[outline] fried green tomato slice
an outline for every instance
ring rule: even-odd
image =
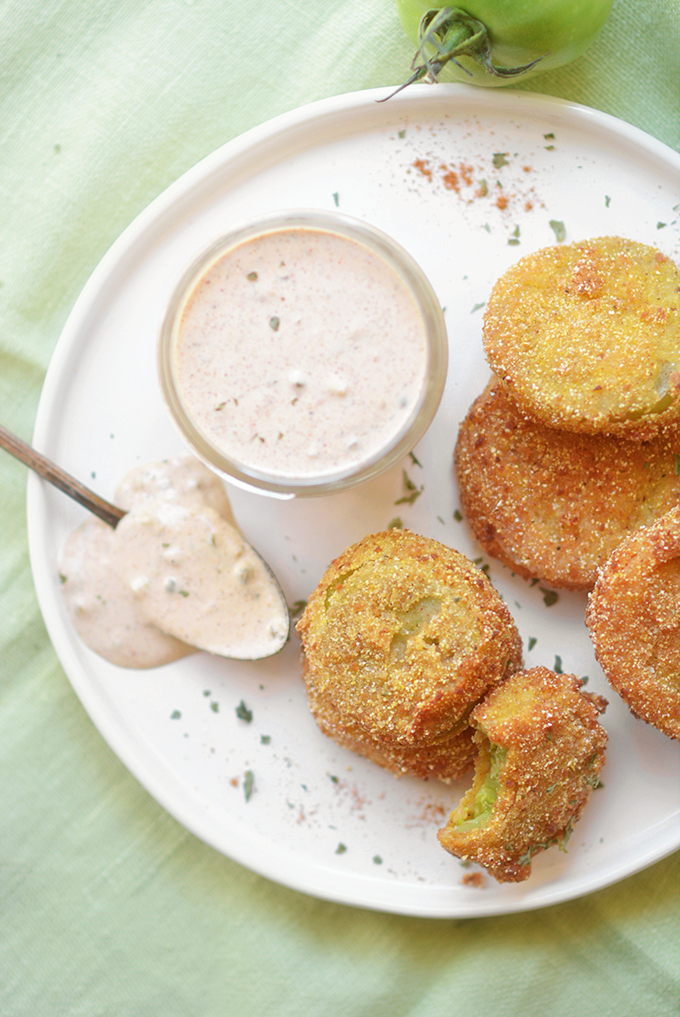
[[[627,434],[645,441],[680,420],[680,269],[656,248],[618,237],[603,237],[572,244],[548,247],[522,258],[495,283],[484,315],[484,345],[491,368],[524,412],[549,426],[589,433]]]
[[[376,739],[358,722],[343,717],[330,698],[319,691],[305,660],[303,670],[310,710],[321,731],[345,749],[361,755],[398,776],[409,775],[424,779],[438,779],[446,783],[464,776],[473,766],[477,751],[472,738],[473,730],[468,721],[469,713],[448,731],[426,744],[420,743],[410,744]]]
[[[532,856],[556,844],[563,849],[593,789],[601,785],[598,775],[604,763],[607,735],[597,718],[607,705],[604,698],[580,692],[582,681],[573,675],[557,674],[541,666],[514,674],[492,690],[470,716],[478,753],[472,785],[437,836],[444,849],[460,858],[481,864],[500,882],[518,882],[530,877]]]
[[[297,626],[303,645],[305,678],[311,706],[323,730],[345,744],[397,772],[450,779],[469,768],[472,756],[468,746],[458,757],[458,735],[464,730],[470,710],[490,687],[521,666],[521,641],[509,611],[485,575],[460,553],[438,542],[403,529],[369,535],[337,558],[323,576]],[[449,741],[451,762],[448,768],[439,749]]]
[[[588,604],[586,621],[594,646],[597,659],[612,686],[627,704],[634,715],[657,728],[670,738],[680,740],[680,508],[675,508],[649,526],[628,537],[615,551],[601,572]]]
[[[479,543],[485,551],[525,578],[539,578],[561,589],[592,590],[599,569],[628,534],[651,522],[680,503],[680,428],[672,435],[645,443],[613,436],[580,434],[553,428],[526,418],[499,385],[493,381],[472,406],[460,428],[454,458],[461,503]]]

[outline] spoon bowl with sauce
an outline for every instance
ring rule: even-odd
[[[1,426],[0,445],[94,514],[72,533],[61,551],[59,567],[64,597],[76,630],[91,649],[120,666],[140,668],[157,667],[200,649],[232,659],[258,660],[282,650],[289,636],[290,620],[285,597],[270,567],[238,531],[220,480],[200,462],[187,456],[135,467],[118,486],[117,498],[125,507],[108,502]]]

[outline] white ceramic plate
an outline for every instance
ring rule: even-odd
[[[615,233],[652,244],[679,261],[678,155],[641,132],[594,110],[531,94],[442,85],[413,87],[382,105],[383,90],[338,96],[281,116],[224,146],[178,180],[132,223],[98,266],[77,302],[57,345],[41,398],[34,439],[37,447],[109,498],[119,480],[135,464],[182,450],[161,400],[155,366],[156,338],[169,294],[189,262],[218,235],[249,215],[289,207],[337,208],[389,232],[421,263],[445,308],[451,347],[449,378],[440,411],[426,437],[403,468],[421,493],[413,505],[396,503],[405,493],[402,467],[352,492],[323,499],[280,501],[235,489],[231,501],[243,531],[277,572],[290,603],[307,598],[331,559],[349,544],[400,516],[404,524],[477,558],[480,553],[465,523],[454,519],[458,503],[450,465],[458,425],[489,375],[481,349],[481,308],[495,279],[521,255],[554,242],[561,222],[568,241]],[[611,699],[604,721],[611,737],[603,788],[593,795],[564,854],[554,849],[536,857],[529,881],[503,887],[485,874],[481,888],[463,884],[464,868],[437,845],[436,833],[465,788],[396,778],[335,746],[318,731],[306,707],[295,636],[281,655],[263,662],[236,663],[200,654],[151,672],[123,671],[92,654],[76,637],[62,603],[56,561],[59,547],[85,511],[36,478],[30,478],[28,508],[31,557],[40,604],[57,653],[81,701],[109,745],[148,791],[185,826],[216,849],[269,878],[319,897],[386,911],[426,916],[473,916],[536,908],[578,896],[607,885],[661,858],[680,844],[679,746],[630,715],[598,670],[584,623],[585,595],[560,593],[557,603],[547,607],[540,584],[531,586],[491,560],[489,574],[511,609],[524,640],[526,665],[542,664],[589,676],[589,688]],[[253,715],[249,724],[235,713],[242,700]],[[254,783],[248,801],[244,790],[248,772]]]

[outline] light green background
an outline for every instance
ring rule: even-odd
[[[489,1015],[600,1017],[677,1015],[680,980],[679,855],[584,899],[532,913],[471,920],[439,921],[378,914],[318,901],[264,880],[218,854],[185,831],[143,791],[100,738],[74,695],[49,643],[37,606],[28,562],[25,517],[26,469],[3,453],[0,457],[0,1009],[2,1017],[155,1017],[282,1015],[423,1017]],[[210,151],[258,122],[317,98],[402,81],[412,53],[389,0],[0,0],[0,422],[29,440],[44,373],[69,310],[98,261],[126,225],[168,184]],[[677,0],[616,0],[610,22],[593,48],[576,64],[537,78],[525,87],[591,105],[622,118],[680,150],[680,7]]]

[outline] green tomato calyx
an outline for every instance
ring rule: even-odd
[[[411,65],[413,74],[385,99],[390,98],[411,84],[424,79],[432,83],[436,82],[443,67],[450,61],[472,77],[472,73],[458,61],[458,57],[465,56],[478,63],[486,73],[494,77],[509,79],[522,75],[535,66],[547,53],[524,65],[513,67],[495,65],[492,60],[492,46],[486,26],[459,7],[446,7],[426,11],[422,16],[419,27],[420,44]]]

